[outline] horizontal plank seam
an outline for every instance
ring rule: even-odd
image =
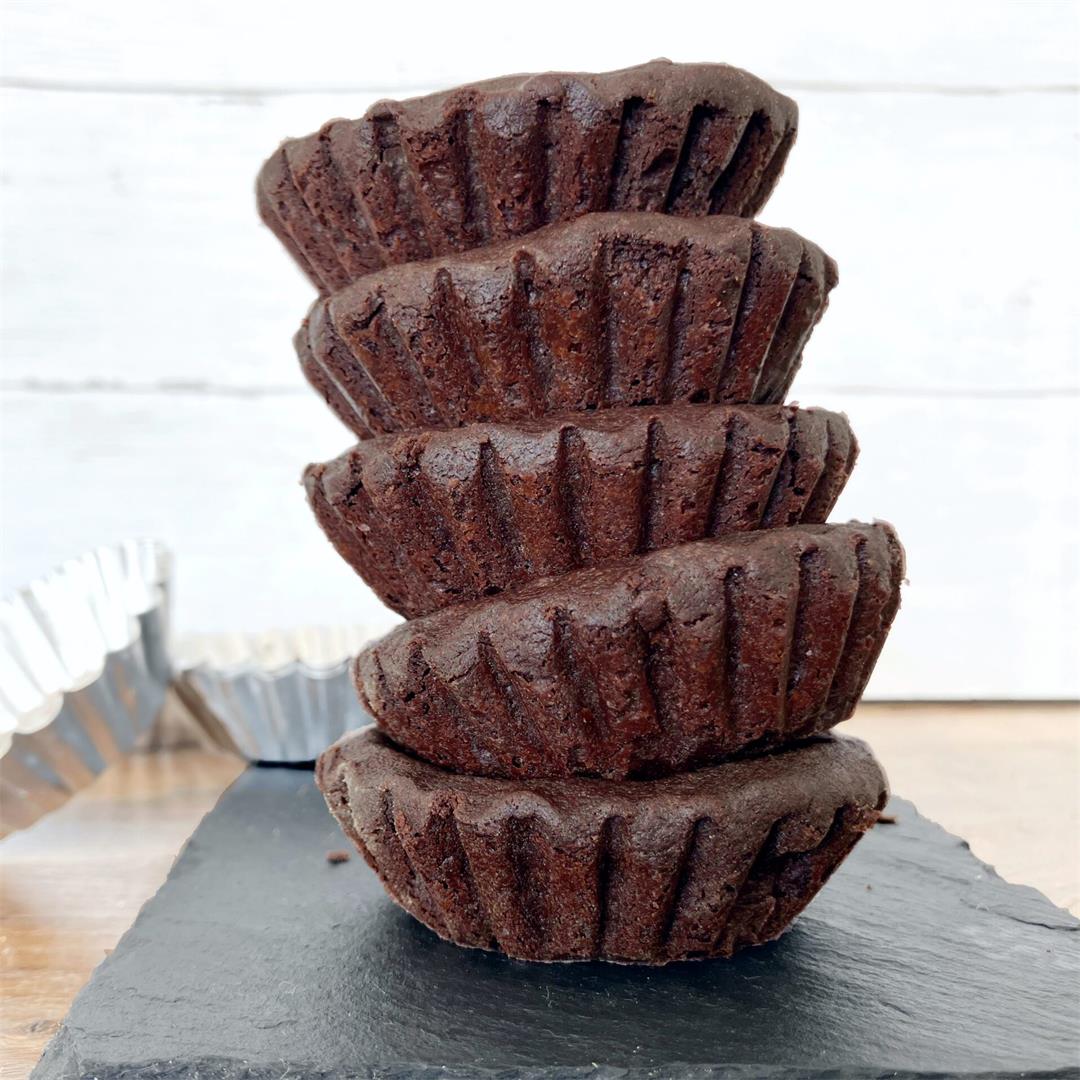
[[[288,87],[280,86],[225,86],[144,82],[121,83],[103,80],[70,80],[22,76],[1,76],[0,88],[29,91],[236,98],[251,98],[345,94],[392,96],[413,95],[434,90],[432,83],[416,84],[356,85],[336,84]],[[1017,84],[1013,85],[914,83],[867,81],[788,80],[772,78],[770,82],[783,91],[833,93],[881,93],[926,94],[953,96],[993,96],[1031,94],[1080,94],[1080,83]]]
[[[0,379],[0,392],[36,394],[73,394],[164,395],[177,394],[240,397],[298,396],[310,394],[310,389],[304,384],[222,384],[196,380],[164,380],[144,383],[97,379],[77,380],[26,378]],[[790,398],[792,404],[811,398],[833,394],[872,397],[957,398],[1019,400],[1080,397],[1080,386],[986,388],[982,387],[918,387],[830,384],[802,384]]]

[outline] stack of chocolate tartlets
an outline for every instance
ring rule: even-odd
[[[334,120],[307,138],[286,142],[264,166],[257,185],[261,215],[322,293],[295,340],[306,377],[361,441],[335,461],[309,467],[304,480],[316,517],[339,553],[406,622],[356,659],[356,685],[377,726],[347,736],[321,756],[317,777],[332,811],[397,903],[446,939],[531,960],[603,959],[641,964],[720,955],[779,936],[877,817],[887,795],[884,775],[864,743],[828,734],[857,704],[898,606],[904,555],[886,524],[823,524],[855,463],[856,443],[844,415],[782,404],[837,275],[833,261],[808,240],[752,221],[778,178],[795,135],[796,105],[751,75],[722,65],[657,62],[605,75],[517,75],[405,102],[379,102],[359,121]]]

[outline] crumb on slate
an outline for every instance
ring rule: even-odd
[[[887,814],[879,814],[876,824],[893,825],[897,824],[897,819],[895,815]]]
[[[326,852],[326,861],[331,864],[339,864],[349,861],[350,855],[348,851],[342,850],[334,850]]]

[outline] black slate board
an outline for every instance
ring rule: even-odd
[[[391,905],[361,860],[331,866],[325,853],[345,846],[307,772],[253,768],[240,778],[196,831],[165,884],[84,989],[33,1075],[37,1079],[83,1076],[102,1078],[437,1077],[653,1077],[778,1076],[1079,1075],[1080,1031],[1080,923],[1030,888],[1006,884],[959,840],[918,815],[909,802],[892,800],[898,823],[875,828],[785,939],[733,959],[649,969],[603,965],[528,965],[446,944]]]

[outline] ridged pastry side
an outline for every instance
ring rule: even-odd
[[[616,209],[694,216],[720,213],[751,217],[762,207],[779,176],[796,133],[796,104],[750,74],[721,64],[655,62],[603,74],[552,73],[510,76],[410,100],[377,102],[360,120],[332,119],[314,134],[284,142],[262,167],[255,187],[260,215],[320,291],[329,292],[379,268],[486,245],[592,211]]]
[[[305,375],[334,411],[361,438],[394,431],[526,418],[563,411],[676,402],[777,403],[783,400],[801,362],[803,349],[838,279],[835,264],[820,248],[792,232],[737,218],[682,220],[655,214],[594,214],[493,248],[376,273],[315,304],[294,340]]]
[[[361,652],[353,672],[365,707],[391,739],[427,760],[464,773],[507,777],[596,776],[614,778],[662,775],[827,730],[850,715],[865,686],[899,605],[904,553],[890,526],[853,523],[782,528],[690,543],[538,581],[504,594],[407,622]]]
[[[409,618],[504,591],[533,579],[707,537],[825,520],[852,471],[858,448],[844,415],[784,406],[662,406],[570,414],[540,420],[388,435],[365,441],[329,463],[310,466],[304,476],[309,499],[320,525],[345,560],[362,576],[386,604]]]
[[[548,961],[600,959],[628,963],[659,964],[686,959],[723,956],[781,935],[873,822],[888,797],[885,776],[865,745],[854,739],[825,738],[762,757],[647,782],[579,780],[518,782],[452,775],[409,757],[371,728],[335,743],[320,759],[316,776],[332,812],[398,904],[441,936],[460,945],[497,950],[520,959]]]

